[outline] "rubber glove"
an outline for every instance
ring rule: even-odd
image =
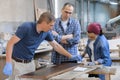
[[[98,59],[97,62],[101,64],[104,63],[103,59]]]
[[[82,57],[79,55],[71,55],[73,56],[69,59],[80,61],[82,61]]]
[[[8,76],[12,75],[12,63],[8,62],[7,61],[4,67],[3,72],[3,73]]]
[[[88,62],[88,64],[86,65],[90,66],[94,66],[95,64],[95,62]]]

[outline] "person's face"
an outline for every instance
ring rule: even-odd
[[[51,23],[44,22],[44,30],[43,28],[44,32],[50,31],[48,30],[52,30],[54,23],[54,21],[49,22]]]
[[[88,33],[87,31],[88,38],[91,40],[95,40],[96,39],[96,35],[93,33]]]
[[[74,8],[73,10],[73,6],[66,5],[65,8],[62,9],[62,19],[65,20],[70,19],[68,18],[72,15]]]

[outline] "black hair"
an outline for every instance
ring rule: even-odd
[[[103,33],[102,29],[100,29],[100,35],[99,33],[100,36],[104,34]]]

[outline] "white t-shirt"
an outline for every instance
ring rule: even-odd
[[[62,21],[62,25],[65,32],[67,28],[67,26],[68,20],[64,21]]]
[[[91,60],[94,61],[94,48],[93,43],[94,45],[95,40],[92,40],[89,45],[89,49],[90,48],[92,53]]]

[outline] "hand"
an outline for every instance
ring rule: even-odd
[[[67,39],[72,39],[73,38],[73,34],[70,34],[66,35]]]
[[[64,35],[62,36],[62,40],[71,39],[73,38],[73,34],[67,34],[69,35]]]
[[[52,34],[56,36],[59,34],[57,32],[52,30]]]
[[[69,59],[80,61],[82,61],[82,57],[79,55],[71,55],[73,56]]]
[[[4,74],[8,76],[12,75],[12,63],[8,62],[7,62],[4,67],[3,72]]]
[[[65,40],[61,40],[61,43],[66,44],[67,44],[69,43]]]
[[[87,65],[90,66],[94,66],[95,64],[95,62],[88,62]]]

